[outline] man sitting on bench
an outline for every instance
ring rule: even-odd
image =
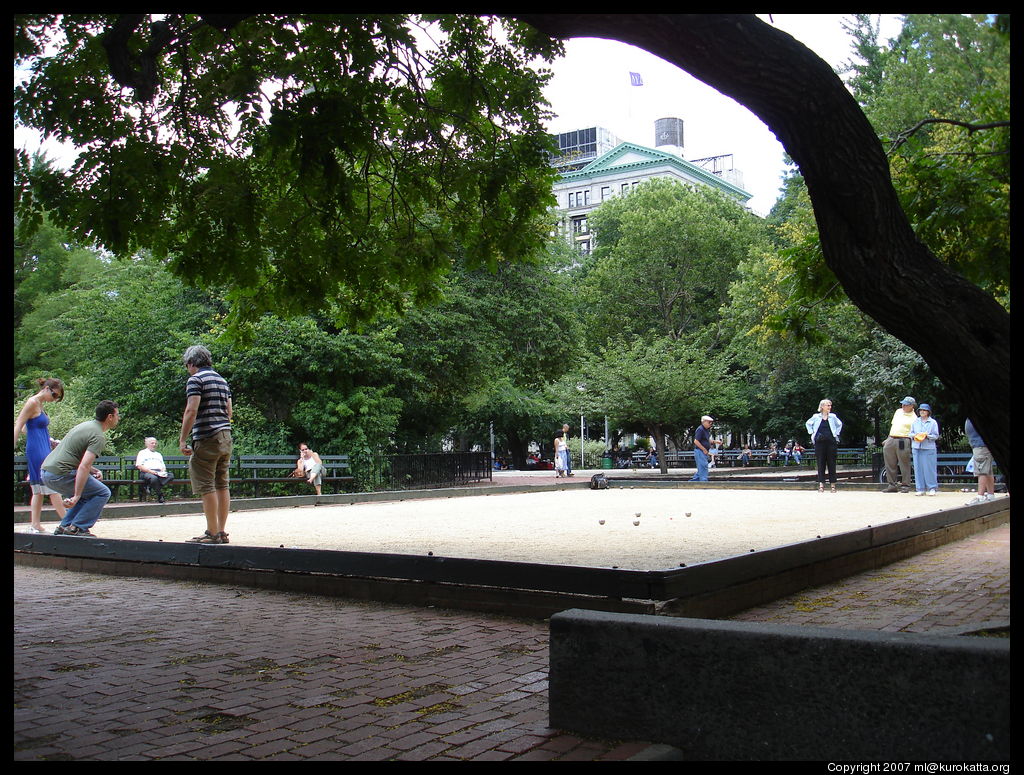
[[[138,453],[135,464],[140,473],[139,478],[144,487],[150,488],[156,496],[159,503],[164,503],[163,487],[174,479],[167,471],[162,454],[156,451],[157,445],[157,439],[153,437],[146,437],[145,442],[145,448]]]

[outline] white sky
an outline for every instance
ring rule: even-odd
[[[732,153],[735,167],[743,173],[744,188],[754,195],[748,205],[758,214],[767,215],[778,195],[784,164],[783,148],[768,129],[752,112],[676,67],[643,50],[613,41],[593,39],[573,39],[566,43],[566,56],[553,64],[554,76],[544,93],[557,117],[548,124],[553,134],[597,125],[608,129],[621,140],[654,147],[654,121],[666,117],[681,118],[684,123],[684,158],[689,159]],[[841,26],[842,14],[759,14],[760,18],[799,39],[833,67],[852,59],[851,41]],[[899,32],[900,25],[896,15],[882,15],[881,41]],[[630,84],[630,72],[640,73],[644,86],[636,87]]]

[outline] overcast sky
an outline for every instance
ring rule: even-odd
[[[743,173],[744,188],[755,196],[748,205],[758,214],[767,214],[778,195],[784,164],[783,149],[768,128],[746,108],[663,60],[643,50],[617,42],[594,39],[573,39],[566,43],[566,56],[553,65],[555,75],[544,92],[557,116],[548,126],[555,133],[594,126],[607,128],[621,140],[654,147],[654,121],[666,117],[681,118],[684,123],[684,158],[691,159],[733,153],[735,167]],[[851,42],[841,25],[843,14],[759,14],[763,20],[796,37],[834,67],[851,59]],[[881,39],[897,34],[900,25],[895,15],[882,16]],[[640,74],[643,86],[631,86],[630,72]]]

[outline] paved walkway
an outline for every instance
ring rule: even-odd
[[[14,760],[618,760],[656,756],[662,748],[641,742],[588,740],[547,727],[547,624],[480,614],[398,606],[175,581],[115,577],[15,566]],[[890,566],[743,613],[734,619],[848,628],[951,633],[1009,622],[1009,528],[1007,524]]]

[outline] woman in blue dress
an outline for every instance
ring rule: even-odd
[[[14,430],[14,443],[16,447],[23,430],[26,435],[26,454],[30,486],[32,491],[30,511],[31,517],[29,533],[44,533],[41,523],[42,504],[45,496],[49,496],[52,505],[62,520],[65,514],[65,508],[60,494],[43,485],[40,470],[41,465],[51,450],[49,430],[49,418],[43,410],[43,403],[62,400],[64,393],[63,383],[58,378],[38,379],[40,389],[36,394],[27,399],[15,423]]]

